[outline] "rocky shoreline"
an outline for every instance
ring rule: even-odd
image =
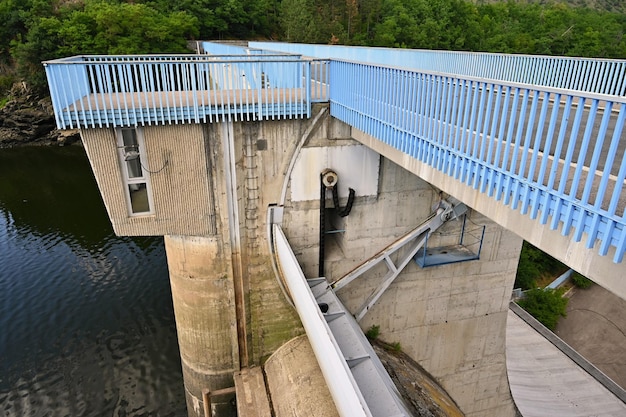
[[[23,86],[15,85],[10,93],[9,100],[4,107],[0,108],[0,148],[7,148],[21,146],[49,146],[53,145],[62,146],[80,142],[80,138],[78,130],[59,131],[56,127],[52,105],[49,97],[41,97],[33,93]]]

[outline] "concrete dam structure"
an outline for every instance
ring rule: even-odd
[[[115,233],[122,236],[164,236],[189,416],[230,416],[235,402],[239,415],[390,416],[412,414],[363,333],[377,327],[383,340],[394,343],[432,375],[466,416],[516,416],[516,409],[509,387],[505,356],[505,333],[510,299],[523,238],[544,249],[601,284],[623,296],[624,206],[622,189],[626,172],[621,135],[626,112],[623,98],[582,91],[577,101],[551,85],[533,93],[528,85],[495,78],[473,84],[475,75],[464,75],[467,84],[452,78],[408,85],[402,94],[393,91],[401,81],[420,74],[417,68],[397,75],[392,68],[364,61],[357,65],[383,68],[378,76],[355,72],[362,85],[381,84],[386,92],[371,103],[372,126],[351,120],[341,95],[357,91],[341,79],[346,62],[294,55],[292,51],[267,52],[275,46],[250,48],[204,42],[198,56],[74,57],[45,63],[59,128],[78,128]],[[558,121],[584,108],[585,99],[602,121],[593,137],[607,136],[609,151],[592,158],[589,169],[562,171],[587,150],[603,147],[583,140],[578,149],[561,143],[581,129],[567,120],[560,136]],[[429,144],[409,153],[413,134],[407,123],[424,118],[418,139],[449,146],[421,159]],[[391,140],[379,113],[394,115],[399,137]],[[447,158],[454,156],[460,176],[447,174]],[[466,113],[468,122],[457,123],[448,115]],[[590,116],[581,116],[580,125],[595,129]],[[582,183],[581,190],[558,186],[562,183]],[[515,125],[528,124],[527,132],[516,134]],[[496,159],[513,170],[512,175],[494,163]],[[468,135],[457,146],[453,135]],[[494,199],[502,193],[510,207]],[[352,110],[351,115],[366,115],[365,110]],[[441,106],[434,97],[448,97]],[[600,100],[609,113],[598,110]]]

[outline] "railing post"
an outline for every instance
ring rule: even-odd
[[[305,69],[306,73],[305,77],[306,87],[306,104],[307,118],[311,118],[311,85],[312,81],[311,76],[311,66],[313,61],[305,61]]]

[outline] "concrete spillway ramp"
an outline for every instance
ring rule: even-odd
[[[626,416],[626,404],[619,399],[554,345],[509,309],[506,339],[507,366],[511,391],[516,404],[523,417],[567,416],[572,417],[605,416]]]
[[[326,417],[339,416],[307,337],[301,336],[289,341],[275,352],[266,362],[264,368],[266,382],[275,417],[295,416]],[[387,349],[384,343],[375,342],[374,347],[410,408],[412,416],[429,417],[460,417],[464,415],[444,390],[420,367],[404,353]]]

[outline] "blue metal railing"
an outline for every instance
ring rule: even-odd
[[[583,232],[587,234],[587,247],[592,248],[599,239],[599,254],[606,255],[610,245],[617,247],[614,262],[621,262],[626,248],[626,219],[622,194],[626,172],[624,125],[626,117],[626,98],[577,92],[469,77],[462,77],[342,61],[331,61],[331,78],[333,85],[342,87],[331,89],[331,114],[403,152],[495,198],[546,224],[551,216],[550,227],[555,230],[562,223],[562,234],[567,235],[573,230],[575,241],[581,241]]]
[[[311,102],[330,100],[332,115],[429,165],[539,220],[554,229],[562,224],[562,233],[580,241],[585,233],[589,249],[599,242],[599,254],[606,255],[610,246],[616,247],[614,262],[622,262],[626,246],[626,195],[622,197],[626,172],[624,125],[626,118],[626,61],[430,51],[278,44],[285,53],[292,47],[304,55],[339,57],[350,60],[306,60],[297,55],[288,55],[231,45],[225,49],[213,43],[206,48],[221,55],[98,56],[74,57],[45,63],[58,127],[67,128],[309,117]],[[272,49],[274,43],[252,43]],[[351,60],[369,61],[376,64],[356,63]]]
[[[282,52],[274,52],[264,49],[254,48],[244,45],[240,42],[230,42],[232,43],[217,41],[201,41],[199,44],[204,54],[216,55],[220,56],[229,55],[234,55],[238,56],[245,55],[251,56],[278,55],[285,58],[300,59],[302,55],[300,53]]]
[[[313,61],[273,55],[256,56],[157,55],[139,56],[83,56],[44,62],[57,124],[60,129],[83,127],[123,126],[168,123],[271,119],[309,117],[311,102],[328,100],[327,61]]]
[[[626,92],[626,60],[617,60],[586,58],[521,55],[452,51],[443,51],[325,45],[295,44],[276,42],[249,42],[249,48],[263,48],[270,52],[296,53],[307,56],[320,58],[344,60],[424,71],[453,74],[461,76],[477,77],[503,81],[594,93],[624,96]]]

